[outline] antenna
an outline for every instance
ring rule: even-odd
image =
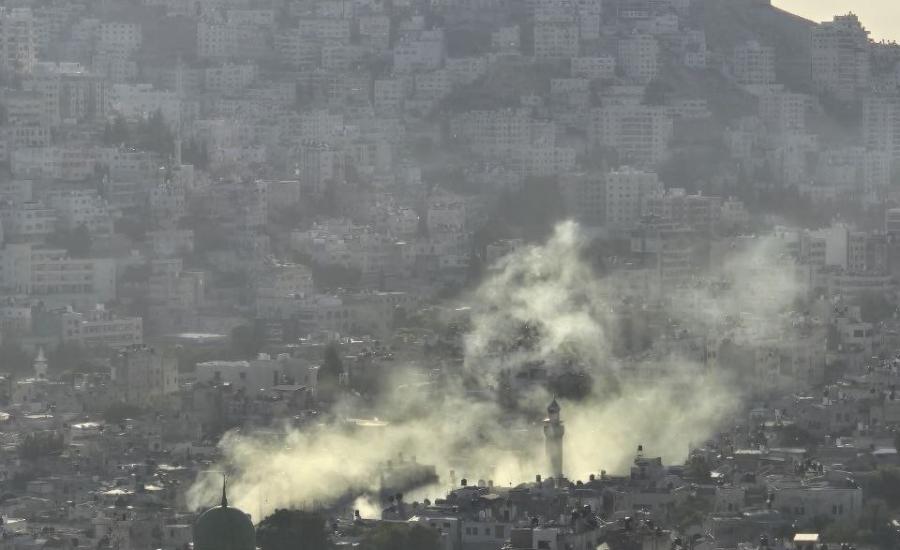
[[[227,495],[226,493],[227,479],[227,475],[223,473],[222,497],[221,502],[221,507],[228,507]]]

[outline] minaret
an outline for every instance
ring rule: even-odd
[[[43,347],[39,347],[37,356],[35,359],[33,364],[34,374],[35,379],[40,380],[47,380],[47,368],[48,370],[47,360],[44,353]]]
[[[563,478],[563,438],[565,431],[562,421],[560,419],[560,407],[555,398],[547,408],[548,416],[544,421],[544,426],[545,444],[547,459],[551,469],[551,474],[554,478],[559,479]]]

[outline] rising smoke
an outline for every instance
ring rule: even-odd
[[[671,463],[685,460],[688,450],[685,441],[700,442],[709,437],[743,397],[724,367],[710,369],[697,347],[726,336],[737,339],[773,326],[772,320],[789,311],[798,295],[793,272],[781,262],[781,249],[768,239],[754,240],[734,250],[689,292],[676,297],[647,293],[639,302],[625,300],[622,281],[597,275],[577,223],[560,223],[549,240],[541,245],[524,247],[503,258],[465,302],[472,306],[469,331],[464,337],[463,376],[452,376],[437,390],[440,398],[403,389],[387,392],[378,408],[392,422],[376,427],[349,427],[333,421],[302,431],[293,430],[274,441],[248,435],[228,434],[220,444],[230,473],[230,500],[258,520],[280,507],[313,507],[378,489],[377,465],[396,458],[400,452],[423,463],[435,464],[445,490],[450,469],[471,480],[490,479],[501,485],[518,484],[546,471],[538,414],[552,396],[544,386],[521,382],[521,375],[536,368],[551,373],[572,369],[594,381],[589,396],[562,402],[563,418],[568,427],[565,442],[566,474],[572,479],[585,479],[591,472],[626,472],[637,443]],[[469,398],[461,379],[476,380],[484,387],[516,386],[516,405],[512,410],[492,400]],[[198,508],[215,503],[221,479],[202,475],[188,493],[188,505]],[[622,344],[623,322],[637,310],[648,323],[629,323],[629,344]]]

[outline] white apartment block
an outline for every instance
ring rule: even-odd
[[[94,308],[83,312],[69,311],[62,315],[63,330],[62,335],[63,341],[73,341],[89,347],[107,347],[115,349],[143,344],[143,320],[139,317],[120,317],[105,309],[101,304]]]
[[[871,71],[869,33],[860,23],[856,15],[850,14],[845,16],[837,16],[830,22],[823,23],[812,30],[812,77],[814,85],[820,90],[834,95],[838,99],[847,101],[857,98],[860,91],[867,88],[871,79]]]
[[[113,222],[107,201],[94,190],[53,190],[47,194],[45,199],[48,205],[56,211],[58,218],[57,226],[64,231],[71,231],[80,226],[85,226],[91,235],[111,235],[113,231]]]
[[[216,24],[200,21],[197,28],[197,48],[198,54],[201,58],[216,59],[260,59],[269,55],[270,51],[266,32],[261,32],[260,28],[254,25]]]
[[[623,106],[598,107],[592,111],[589,129],[589,135],[592,146],[609,147],[616,150],[625,162],[641,166],[653,166],[668,157],[668,144],[672,137],[674,128],[672,116],[665,107],[643,106]]]
[[[579,55],[580,45],[579,29],[578,24],[573,20],[569,18],[563,20],[537,21],[534,26],[534,55],[536,59],[546,60],[571,58]]]
[[[256,64],[233,64],[227,63],[220,66],[207,68],[204,70],[204,86],[206,91],[227,94],[232,94],[244,89],[251,85],[257,78]]]
[[[163,90],[155,90],[152,84],[113,84],[111,92],[111,104],[112,110],[132,120],[147,118],[157,111],[161,112],[165,121],[170,127],[175,128],[181,123],[182,113],[182,103],[176,92]]]
[[[145,346],[133,346],[122,349],[113,361],[111,372],[112,382],[118,393],[127,403],[142,406],[150,404],[176,392],[178,388],[178,362],[175,356],[161,349],[156,349]]]
[[[627,77],[640,84],[647,84],[656,78],[659,72],[659,44],[654,36],[646,34],[632,36],[621,40],[618,44],[618,50],[619,62]]]
[[[407,34],[400,39],[393,49],[393,63],[394,71],[398,73],[408,73],[412,72],[434,70],[442,67],[445,56],[445,42],[443,30],[438,30],[421,31]]]
[[[0,252],[0,285],[6,292],[26,294],[45,303],[46,307],[63,307],[71,305],[90,307],[113,300],[116,295],[116,268],[115,261],[111,259],[81,258],[69,258],[64,250],[36,247],[30,244],[7,244]]]
[[[270,27],[276,24],[276,11],[271,9],[228,9],[226,12],[226,20],[228,24],[235,25],[253,26],[264,27]]]
[[[34,19],[30,8],[10,8],[0,7],[0,71],[26,73],[31,72],[36,60],[36,36]]]
[[[580,78],[585,78],[593,80],[600,80],[611,79],[615,77],[616,62],[614,57],[608,56],[598,56],[594,57],[574,57],[571,61],[571,72],[573,77]]]
[[[45,147],[22,148],[13,151],[10,158],[12,172],[17,177],[36,179],[51,179],[71,181],[80,181],[94,175],[96,152],[92,149],[77,147],[63,147],[51,146]]]
[[[100,48],[105,50],[122,51],[131,52],[139,48],[142,42],[142,30],[140,25],[135,23],[113,22],[104,22],[99,27],[99,34]]]
[[[30,200],[26,202],[16,202],[4,203],[0,208],[0,219],[3,235],[8,242],[41,242],[56,229],[57,217],[56,211],[40,202],[35,202]]]
[[[312,67],[317,66],[321,58],[321,46],[317,42],[304,37],[298,29],[288,29],[275,33],[274,38],[274,44],[275,54],[280,61],[291,64],[296,67]]]
[[[377,50],[385,50],[389,47],[390,33],[391,26],[389,17],[385,15],[366,15],[358,17],[359,34],[364,43],[370,48]]]
[[[785,91],[775,91],[758,95],[760,117],[769,128],[777,132],[804,132],[806,128],[807,111],[812,108],[813,98],[805,94]]]
[[[518,25],[502,27],[492,33],[491,38],[491,47],[493,51],[500,53],[517,53],[520,49],[520,29]]]
[[[307,40],[313,40],[323,42],[335,42],[344,44],[348,44],[351,37],[351,21],[348,19],[334,18],[301,18],[298,27],[301,36]]]
[[[472,111],[453,118],[450,123],[451,133],[454,138],[466,144],[476,154],[486,157],[511,158],[520,154],[520,152],[534,144],[551,146],[555,145],[556,128],[554,123],[541,121],[532,119],[525,110],[506,109],[491,111]]]
[[[889,154],[895,162],[900,161],[900,94],[868,94],[863,101],[862,126],[862,144],[869,149]]]
[[[656,173],[638,170],[626,167],[609,173],[605,176],[605,204],[606,208],[605,221],[606,227],[613,231],[628,231],[635,228],[647,211],[649,200],[662,197],[664,193],[664,188]]]
[[[395,78],[393,79],[379,79],[374,81],[373,92],[373,101],[376,112],[383,113],[391,113],[398,112],[402,109],[404,100],[406,96],[406,85],[404,81],[400,79]]]
[[[148,232],[149,239],[154,255],[159,258],[173,257],[193,252],[194,248],[194,231],[191,229],[162,229]]]
[[[731,62],[731,72],[736,82],[743,85],[770,84],[776,81],[776,71],[775,67],[776,53],[774,47],[763,45],[757,41],[752,40],[740,44],[735,47]]]
[[[476,57],[448,58],[445,63],[445,69],[449,74],[452,85],[463,85],[470,84],[476,80],[486,72],[488,67],[488,61],[487,57],[477,56]]]

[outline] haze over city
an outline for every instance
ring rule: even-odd
[[[0,550],[895,550],[900,547],[900,48],[900,3],[883,0],[9,0],[0,4]]]

